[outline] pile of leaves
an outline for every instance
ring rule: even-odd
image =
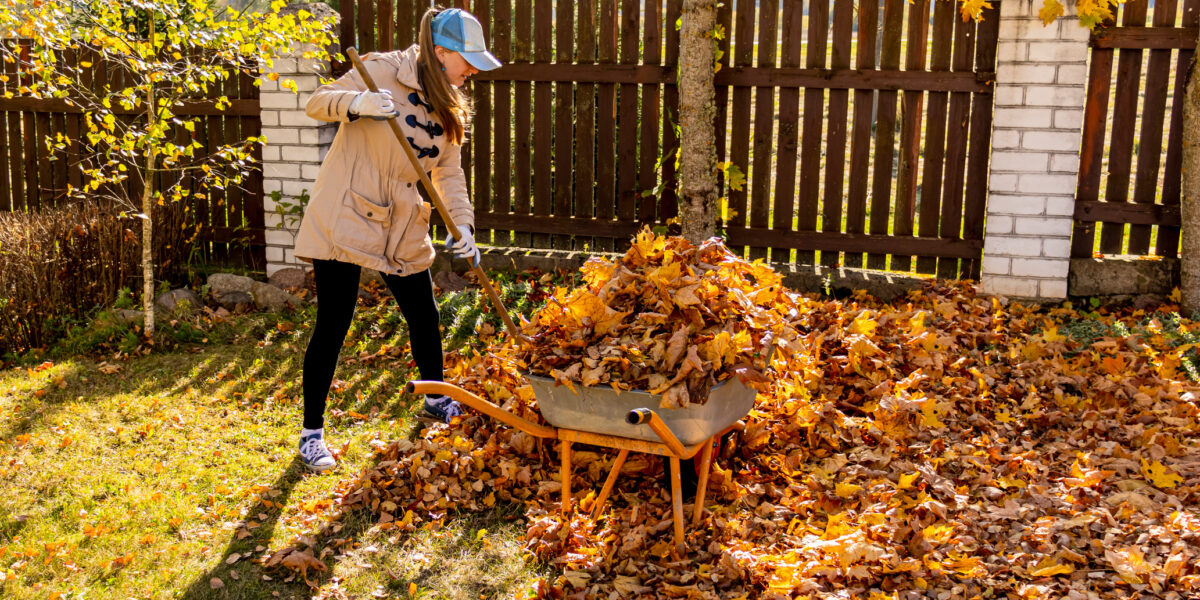
[[[762,381],[774,345],[794,341],[797,336],[793,323],[799,317],[795,295],[785,289],[778,274],[760,262],[750,263],[734,255],[715,237],[698,248],[681,237],[660,237],[645,229],[635,237],[630,249],[616,262],[594,257],[581,268],[584,285],[573,289],[559,287],[546,304],[522,329],[529,340],[518,354],[519,366],[533,374],[551,377],[563,385],[610,386],[617,390],[638,389],[661,395],[661,408],[675,408],[706,402],[712,386],[736,373],[746,381]]]
[[[863,295],[841,300],[796,296],[792,324],[799,337],[771,358],[771,382],[762,388],[736,451],[715,462],[703,523],[687,529],[687,553],[678,557],[671,552],[671,508],[657,457],[630,455],[604,514],[594,520],[586,515],[616,453],[578,445],[571,485],[576,512],[560,515],[557,442],[540,441],[479,415],[425,429],[416,439],[378,443],[378,465],[340,484],[333,502],[344,511],[373,510],[382,529],[435,528],[459,511],[485,510],[499,502],[524,504],[528,549],[562,573],[531,591],[537,597],[770,598],[1041,598],[1198,597],[1200,590],[1200,387],[1187,378],[1193,323],[1174,314],[1179,308],[1169,302],[1155,311],[1081,312],[1068,305],[1045,310],[978,296],[969,285],[934,283],[886,304]],[[532,393],[515,368],[522,354],[514,344],[498,340],[487,353],[463,352],[448,360],[446,378],[534,422],[540,421]],[[287,547],[275,555],[280,563],[289,553],[310,551]]]

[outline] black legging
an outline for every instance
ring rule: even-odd
[[[341,349],[353,317],[358,295],[361,266],[339,261],[313,260],[314,275],[317,291],[317,318],[305,355],[302,376],[304,400],[303,428],[322,429],[327,396]],[[409,276],[383,275],[384,280],[395,299],[409,327],[411,349],[422,380],[442,381],[443,377],[443,360],[438,308],[433,293],[431,273],[426,270]]]

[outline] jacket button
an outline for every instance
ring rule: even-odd
[[[373,215],[373,213],[372,212],[368,212],[366,216],[368,217],[372,217]]]
[[[414,186],[413,185],[411,182],[408,182],[406,186],[410,188]]]

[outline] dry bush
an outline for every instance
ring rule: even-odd
[[[122,287],[140,290],[141,222],[136,218],[119,216],[116,212],[91,203],[28,213],[0,213],[0,356],[47,345],[71,323],[112,302]],[[185,236],[184,209],[161,207],[156,216],[155,265],[168,265],[155,272],[158,279],[176,273],[186,262],[190,245]]]

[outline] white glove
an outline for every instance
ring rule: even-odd
[[[469,227],[465,225],[458,225],[459,234],[456,238],[453,234],[448,234],[445,244],[456,258],[465,258],[471,260],[472,266],[476,267],[480,265],[481,256]]]
[[[348,109],[350,113],[363,117],[367,117],[377,120],[384,120],[398,116],[390,91],[385,89],[378,92],[362,92],[353,100]]]

